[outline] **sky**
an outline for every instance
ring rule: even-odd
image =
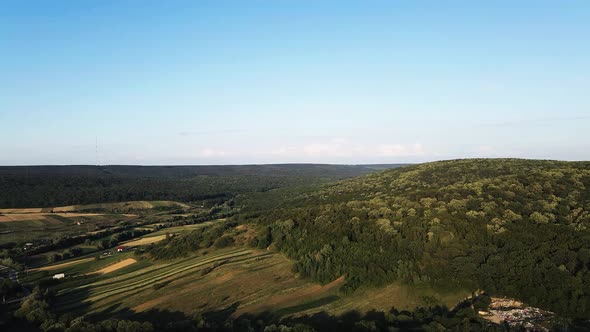
[[[296,0],[224,1],[70,0],[22,1],[2,0],[0,4],[0,165],[127,164],[160,165],[292,163],[392,163],[480,157],[509,157],[590,161],[590,1],[448,1]]]

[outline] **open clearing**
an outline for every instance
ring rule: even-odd
[[[94,260],[94,258],[83,258],[85,259],[80,259],[72,261],[59,264],[46,266],[39,268],[31,270],[32,271],[51,271],[60,269],[71,266]]]
[[[112,272],[120,269],[135,263],[138,262],[134,259],[132,258],[128,258],[126,259],[121,261],[114,264],[110,265],[95,272],[94,273],[100,274],[104,274]]]

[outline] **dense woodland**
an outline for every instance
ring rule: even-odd
[[[367,165],[363,166],[294,164],[280,165],[210,166],[44,166],[0,167],[0,208],[51,207],[57,206],[141,200],[168,200],[188,202],[219,197],[228,198],[244,192],[261,192],[283,187],[330,181],[366,174],[379,169],[400,166],[398,165]]]
[[[242,214],[236,220],[255,220],[263,227],[256,244],[261,247],[271,245],[297,260],[298,271],[325,284],[343,275],[348,276],[344,291],[352,291],[361,285],[379,285],[396,280],[414,284],[426,283],[441,289],[482,289],[493,294],[519,298],[533,305],[573,317],[590,318],[590,163],[495,159],[435,162],[390,170],[323,186],[320,190],[298,193],[262,210],[250,211],[250,215]]]

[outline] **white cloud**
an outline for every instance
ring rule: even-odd
[[[200,156],[203,157],[217,157],[226,156],[227,154],[225,151],[221,150],[213,149],[209,148],[205,148],[200,151]]]
[[[313,143],[303,146],[302,150],[305,155],[315,156],[322,155],[336,155],[341,153],[341,148],[342,148],[341,144],[335,143]]]
[[[477,151],[478,153],[483,154],[487,154],[494,153],[495,151],[494,147],[487,145],[480,145],[482,146],[478,146]]]
[[[424,156],[424,151],[423,146],[418,143],[410,145],[404,144],[384,144],[380,145],[377,149],[379,156],[391,157],[404,156]]]
[[[421,156],[425,154],[422,144],[377,144],[373,145],[369,144],[353,143],[345,139],[330,139],[324,142],[314,142],[298,147],[293,147],[287,148],[283,147],[272,151],[272,154],[293,157],[339,157],[356,158],[379,157],[398,157]]]

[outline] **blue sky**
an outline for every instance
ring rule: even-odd
[[[0,165],[57,164],[95,164],[95,141],[99,142],[99,164],[230,164],[296,162],[357,163],[418,162],[441,159],[475,157],[514,157],[573,160],[590,160],[590,1],[309,1],[296,0],[226,1],[46,1],[0,1]]]

